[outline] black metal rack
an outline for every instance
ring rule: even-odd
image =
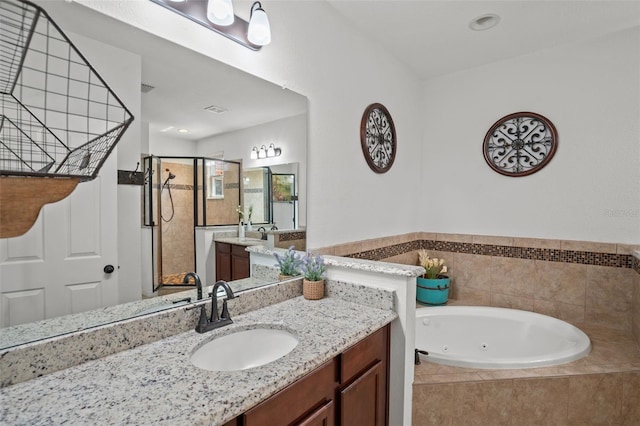
[[[0,81],[2,113],[0,117],[0,175],[59,177],[76,177],[83,181],[94,179],[108,156],[133,120],[130,112],[58,26],[41,7],[24,0],[0,0]]]

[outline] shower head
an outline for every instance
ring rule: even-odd
[[[164,170],[167,172],[168,172],[168,176],[164,182],[162,186],[163,189],[168,184],[169,180],[171,180],[175,179],[176,175],[170,172],[170,171],[168,168]]]

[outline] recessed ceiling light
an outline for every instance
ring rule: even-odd
[[[177,132],[182,133],[189,133],[189,130],[187,129],[182,128],[177,130],[179,131]]]
[[[161,132],[167,132],[173,129],[174,127],[175,126],[171,126],[167,127],[161,130]]]
[[[494,27],[499,23],[500,19],[499,15],[491,14],[484,14],[472,20],[469,24],[469,29],[476,31],[482,31],[490,29]]]

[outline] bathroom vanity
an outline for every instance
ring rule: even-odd
[[[192,330],[0,389],[0,397],[3,401],[0,423],[11,424],[65,423],[70,424],[204,424],[215,425],[236,424],[277,424],[284,415],[313,425],[325,416],[326,424],[386,424],[389,351],[389,323],[398,317],[393,310],[393,292],[377,290],[375,300],[385,299],[385,309],[332,297],[310,302],[299,296],[236,316],[242,303],[253,304],[250,291],[228,302],[234,323],[201,335]],[[258,367],[236,371],[207,371],[194,366],[190,361],[191,354],[204,344],[219,337],[244,330],[264,327],[283,329],[297,337],[299,343],[290,353],[275,361]],[[157,315],[182,317],[195,325],[197,310],[180,307]],[[260,300],[267,298],[266,291],[275,291],[277,286],[262,290]],[[350,416],[366,416],[366,423],[360,417],[349,423]],[[121,333],[114,329],[114,340]],[[358,294],[348,298],[355,301]]]
[[[229,422],[224,426],[259,426],[269,424],[327,425],[381,426],[387,424],[388,414],[388,388],[389,326],[387,325],[372,334],[265,401]]]
[[[234,281],[250,277],[250,253],[246,251],[247,246],[264,245],[266,242],[262,240],[251,238],[225,238],[223,239],[215,240],[215,262],[216,280]]]

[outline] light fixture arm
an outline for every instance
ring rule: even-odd
[[[261,5],[260,1],[255,1],[252,6],[251,8],[250,19],[253,15],[254,11],[258,9],[264,12],[264,9],[262,9],[262,5]]]

